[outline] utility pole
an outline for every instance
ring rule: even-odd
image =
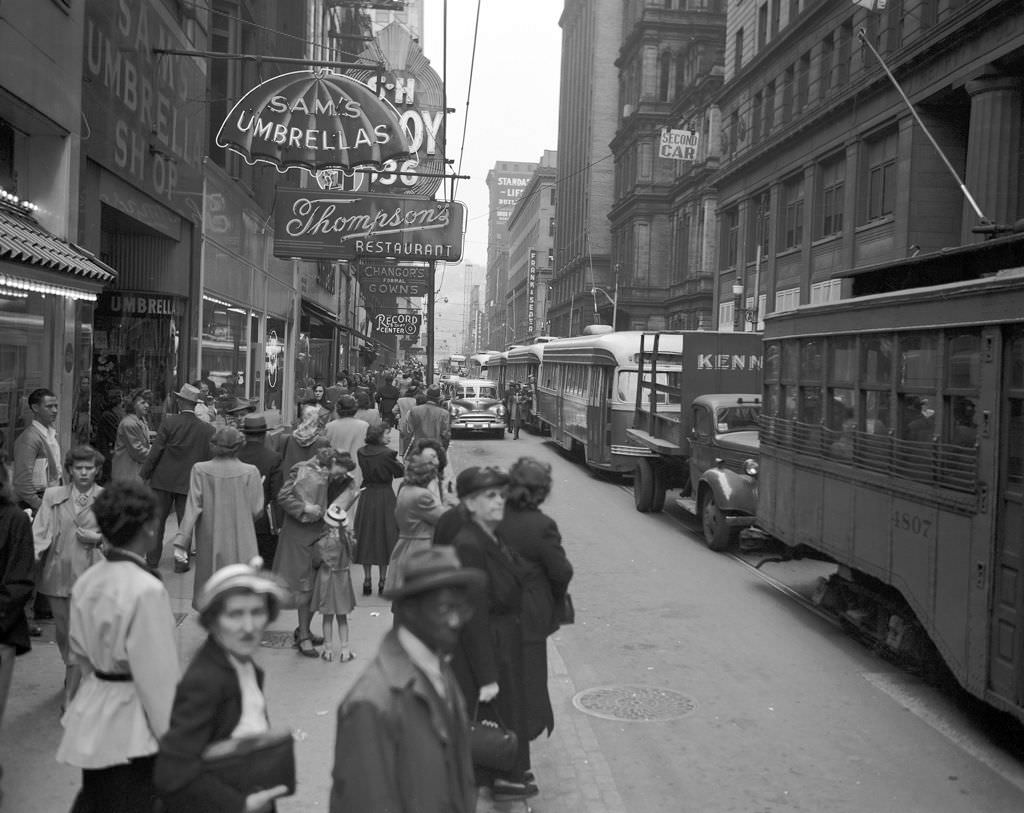
[[[435,329],[435,307],[436,261],[430,261],[429,268],[429,284],[427,290],[426,343],[427,368],[426,373],[426,380],[428,384],[433,383],[434,355]]]

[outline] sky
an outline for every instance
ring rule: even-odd
[[[462,335],[464,268],[470,265],[474,283],[485,284],[488,206],[487,172],[498,160],[537,162],[544,150],[557,148],[557,133],[561,35],[558,21],[563,5],[561,0],[481,0],[475,64],[470,88],[470,70],[477,3],[473,0],[448,0],[447,61],[447,105],[457,111],[448,120],[447,154],[469,179],[457,181],[456,198],[467,205],[467,227],[462,265],[438,269],[441,292],[436,305],[436,346],[439,356],[445,341],[453,353],[456,336]],[[437,73],[444,76],[444,0],[425,0],[424,51]],[[465,143],[461,135],[466,126]]]

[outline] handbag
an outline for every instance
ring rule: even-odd
[[[291,731],[277,730],[249,736],[224,740],[212,744],[205,749],[201,757],[203,773],[214,777],[245,795],[283,785],[289,789],[286,795],[293,795],[296,787],[296,773],[294,753],[294,739]]]
[[[575,620],[575,611],[571,595],[567,591],[563,596],[555,600],[554,607],[554,615],[555,621],[558,626],[562,626],[574,624]]]
[[[469,725],[471,758],[475,766],[496,771],[509,771],[515,766],[518,752],[518,739],[516,733],[506,728],[501,721],[496,709],[492,709],[495,720],[479,719],[479,704]]]

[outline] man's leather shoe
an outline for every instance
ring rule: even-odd
[[[510,799],[524,799],[531,798],[539,793],[537,785],[530,783],[513,782],[500,779],[495,779],[492,786],[492,793],[495,800]]]
[[[42,633],[42,629],[37,625],[31,624],[33,625],[29,625],[29,635],[32,637],[41,637]]]
[[[186,573],[190,571],[190,564],[183,562],[177,562],[177,560],[174,564],[174,573]]]

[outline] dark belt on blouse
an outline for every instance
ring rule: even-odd
[[[99,680],[110,682],[129,682],[133,681],[133,676],[129,673],[113,673],[96,670],[94,673]]]

